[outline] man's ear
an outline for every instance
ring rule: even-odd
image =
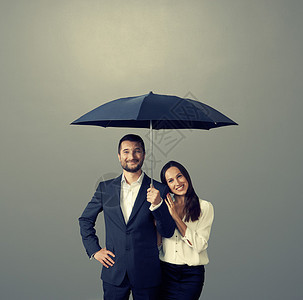
[[[119,153],[118,154],[118,158],[121,163],[121,157]]]

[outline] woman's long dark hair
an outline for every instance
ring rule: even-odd
[[[185,196],[185,208],[184,206],[185,214],[185,221],[188,222],[189,220],[194,221],[198,220],[199,217],[201,213],[201,210],[198,196],[195,192],[188,172],[183,165],[175,161],[170,161],[164,165],[161,171],[160,176],[162,183],[166,184],[167,186],[167,182],[165,176],[166,171],[171,167],[175,167],[179,169],[183,176],[185,176],[185,177],[188,182],[188,189]]]

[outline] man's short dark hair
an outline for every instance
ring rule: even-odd
[[[120,154],[121,145],[123,141],[125,141],[138,142],[140,145],[142,149],[144,154],[145,154],[145,147],[143,139],[138,135],[132,134],[128,134],[124,136],[120,139],[118,147],[118,153]]]

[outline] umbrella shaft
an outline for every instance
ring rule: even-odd
[[[151,164],[151,186],[153,186],[153,135],[152,120],[150,120],[150,148]]]

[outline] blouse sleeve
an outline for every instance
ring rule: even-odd
[[[199,253],[204,250],[208,248],[208,242],[213,221],[214,217],[214,211],[213,206],[210,202],[206,202],[206,204],[203,208],[203,210],[201,206],[202,214],[197,221],[198,222],[195,230],[190,229],[188,225],[184,236],[182,239],[189,247],[193,248]]]

